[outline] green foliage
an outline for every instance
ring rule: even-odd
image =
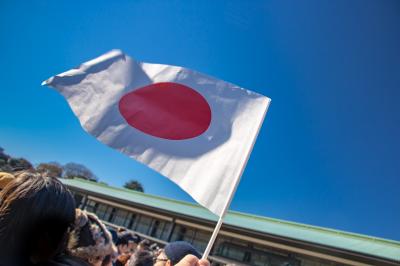
[[[36,168],[37,171],[41,173],[43,173],[48,176],[55,177],[61,177],[63,173],[63,169],[61,165],[57,163],[40,163]]]
[[[12,158],[8,160],[8,164],[12,169],[13,171],[17,171],[28,170],[33,169],[33,165],[27,160],[23,158]]]
[[[14,158],[4,152],[4,148],[0,147],[0,171],[6,172],[10,172],[33,169],[33,167],[31,163],[27,160],[23,158]]]
[[[98,182],[98,178],[94,174],[92,171],[85,166],[81,164],[75,163],[68,163],[63,166],[56,162],[51,162],[47,163],[41,163],[34,169],[38,172],[43,173],[49,176],[54,177],[74,178],[76,177],[96,182]],[[23,158],[16,158],[12,157],[4,152],[4,148],[0,147],[0,172],[12,172],[26,170],[33,170],[34,168],[32,164],[27,160]]]
[[[76,177],[96,182],[98,181],[98,179],[90,169],[89,169],[85,166],[81,164],[70,162],[72,163],[68,163],[63,167],[64,173],[64,177],[67,178],[74,178]]]
[[[131,180],[127,182],[124,185],[125,188],[141,192],[144,192],[144,189],[141,183],[136,180]]]

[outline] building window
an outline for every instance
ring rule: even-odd
[[[270,251],[255,249],[253,246],[245,245],[247,243],[233,238],[220,237],[218,240],[218,247],[215,254],[219,256],[245,263],[247,265],[265,266],[266,265],[276,265],[299,266],[301,262],[297,259],[292,257],[287,254],[277,254]]]
[[[172,235],[171,240],[172,241],[186,241],[190,243],[197,249],[201,251],[205,250],[206,247],[211,235],[207,232],[186,227],[182,225],[176,225],[176,226]]]
[[[151,229],[150,236],[160,239],[165,240],[167,240],[169,233],[170,227],[170,223],[166,222],[167,221],[154,220],[153,223],[153,225]]]
[[[199,230],[196,230],[196,232],[194,238],[192,242],[193,246],[197,248],[198,250],[203,251],[205,250],[209,240],[210,240],[211,236],[211,234],[207,232]]]
[[[116,210],[111,221],[113,223],[117,225],[126,227],[126,221],[128,217],[128,212],[124,210],[119,209],[117,210]]]
[[[174,231],[171,238],[171,241],[182,241],[184,238],[187,230],[186,227],[185,227],[181,225],[176,225],[174,229]]]
[[[253,265],[260,266],[268,265],[269,261],[266,255],[260,254],[261,253],[257,253],[253,254],[251,261]]]
[[[194,243],[193,242],[196,232],[197,231],[191,228],[186,228],[185,235],[184,233],[183,238],[182,240],[190,243]]]
[[[242,262],[244,260],[245,252],[244,250],[233,246],[225,245],[220,251],[221,253],[217,255],[231,259]]]
[[[79,208],[82,203],[84,196],[82,194],[74,193],[74,199],[76,204],[76,208]]]
[[[252,257],[252,253],[249,251],[245,251],[243,261],[248,263],[249,262],[250,262]]]
[[[150,226],[151,228],[152,218],[145,216],[140,216],[140,217],[136,226],[135,232],[136,231],[145,234],[149,234]]]
[[[116,212],[116,208],[109,207],[111,208],[111,212],[108,217],[107,220],[107,221],[111,222],[114,218],[115,212]]]
[[[338,265],[333,262],[320,260],[315,258],[299,258],[301,261],[302,262],[298,265],[307,266],[327,266]]]
[[[87,200],[87,201],[86,205],[85,210],[92,213],[96,213],[98,205],[99,204],[92,200]]]
[[[126,225],[127,228],[133,230],[135,229],[135,223],[137,215],[132,213],[131,212],[127,220]]]
[[[169,236],[172,225],[172,223],[168,222],[164,222],[164,224],[161,236],[159,238],[162,240],[167,241]]]
[[[99,219],[106,221],[109,221],[110,216],[113,210],[113,208],[107,205],[99,203],[97,207],[96,213]]]
[[[153,223],[153,227],[152,225],[151,231],[149,235],[153,237],[157,237],[155,238],[159,237],[157,236],[159,232],[157,231],[160,231],[161,226],[160,225],[160,221],[158,220],[154,220]]]

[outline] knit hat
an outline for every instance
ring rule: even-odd
[[[112,241],[111,233],[106,228],[102,222],[93,214],[76,208],[76,215],[74,228],[71,232],[69,238],[67,250],[72,255],[81,258],[85,260],[101,258],[117,252],[116,248]]]
[[[190,243],[183,241],[175,241],[177,242],[172,242],[166,245],[164,249],[164,251],[168,259],[171,260],[172,264],[175,265],[187,255],[190,254],[195,256],[199,258],[200,260],[201,256],[200,254]]]
[[[5,186],[11,181],[15,178],[14,175],[4,172],[0,172],[0,190],[4,189]]]

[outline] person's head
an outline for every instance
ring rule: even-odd
[[[40,262],[47,261],[63,249],[65,245],[68,227],[73,224],[75,216],[75,202],[69,190],[57,179],[30,172],[24,172],[16,174],[14,179],[9,182],[0,193],[0,238],[1,248],[0,253],[2,257],[0,259],[20,258],[23,261]]]
[[[141,242],[141,237],[136,234],[132,234],[131,237],[130,236],[128,243],[129,241],[128,247],[130,251],[131,252],[133,253],[137,248],[139,243]]]
[[[160,248],[159,247],[157,243],[152,243],[154,244],[151,244],[149,248],[153,253],[158,255],[159,253]]]
[[[154,266],[162,266],[166,265],[169,259],[168,258],[166,254],[165,253],[164,249],[160,249],[158,253],[154,259]],[[170,263],[169,264],[170,266]]]
[[[76,217],[74,227],[74,229],[70,232],[69,237],[67,251],[70,255],[83,259],[91,265],[96,266],[102,265],[104,259],[109,255],[112,255],[117,251],[112,241],[111,235],[102,222],[98,219],[96,215],[77,209],[76,210]]]
[[[121,227],[120,226],[117,230],[118,233],[121,234],[127,231],[125,228]]]
[[[150,250],[150,246],[151,244],[149,240],[147,239],[143,239],[145,240],[140,241],[137,247],[138,250],[144,250],[148,251]]]
[[[116,242],[117,247],[118,249],[118,253],[121,254],[126,254],[134,252],[140,240],[140,238],[136,235],[134,235],[131,233],[125,231],[122,233],[118,234],[118,238]]]
[[[187,255],[193,255],[198,258],[200,259],[201,257],[200,253],[189,243],[184,241],[175,241],[177,242],[172,242],[166,245],[164,249],[160,252],[158,256],[156,257],[154,265],[159,266],[171,266],[176,264],[180,261]]]
[[[153,266],[154,259],[153,255],[150,251],[144,250],[136,250],[132,255],[130,258],[129,263],[128,261],[127,266]]]
[[[112,237],[112,241],[116,244],[118,240],[118,234],[116,230],[114,228],[108,227],[109,232],[110,232]]]
[[[127,254],[122,254],[118,256],[116,262],[115,261],[115,266],[125,266],[129,260],[131,256],[131,254],[129,253],[125,253]]]
[[[101,266],[113,266],[113,259],[114,255],[107,255],[103,260]]]

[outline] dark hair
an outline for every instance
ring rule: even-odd
[[[88,262],[102,260],[108,255],[112,255],[117,251],[112,241],[111,235],[104,225],[95,214],[80,210],[81,209],[76,209],[76,215],[74,229],[70,232],[67,250],[67,254],[80,258]]]
[[[129,232],[118,233],[118,238],[116,242],[116,245],[127,245],[130,243],[128,242],[133,242],[137,244],[140,242],[140,238],[139,236],[135,234],[135,235]]]
[[[138,250],[134,253],[133,253],[131,257],[129,262],[129,266],[152,266],[154,262],[154,257],[152,253],[148,251],[144,250]]]
[[[0,193],[0,261],[18,258],[26,262],[31,258],[35,259],[38,262],[48,260],[63,248],[63,245],[67,238],[67,231],[70,225],[73,224],[75,217],[75,202],[73,197],[69,190],[57,179],[30,172],[17,173],[15,179],[10,182]]]
[[[109,255],[105,256],[105,257],[102,262],[102,266],[104,266],[109,265],[112,261],[112,255]]]
[[[127,263],[130,258],[130,254],[122,254],[118,256],[116,262],[115,261],[115,266],[123,266]]]
[[[154,243],[150,245],[149,248],[151,251],[158,251],[160,249],[157,243]]]
[[[140,241],[139,245],[143,248],[147,250],[149,250],[151,242],[150,244],[150,241],[147,239],[143,239],[145,240]]]

